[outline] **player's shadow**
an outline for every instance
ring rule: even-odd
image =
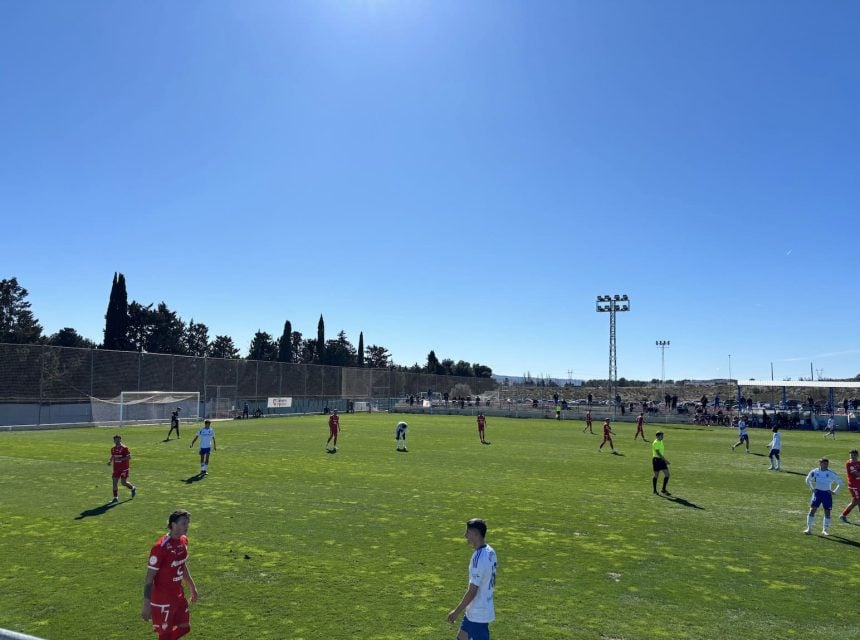
[[[121,504],[130,500],[131,499],[115,503],[112,502],[104,504],[94,508],[82,511],[79,515],[75,517],[75,520],[80,520],[89,517],[102,515],[111,509]]]
[[[626,455],[624,454],[616,451],[612,451],[614,452],[611,452],[611,455],[620,456],[618,457],[623,457]]]
[[[688,507],[700,510],[705,510],[705,508],[700,506],[685,499],[675,496],[666,496],[665,499],[669,501],[673,502],[682,506]]]
[[[829,535],[831,536],[820,536],[828,541],[840,543],[858,548],[860,548],[860,542],[841,537],[842,536]]]
[[[807,474],[802,472],[790,471],[784,471],[780,470],[781,473],[793,475],[804,476],[804,478]]]
[[[205,474],[199,473],[195,475],[185,479],[184,482],[187,484],[192,484],[201,480],[207,476],[203,475]]]
[[[754,452],[750,452],[751,454],[752,455],[760,457],[769,457],[765,455],[766,454]]]

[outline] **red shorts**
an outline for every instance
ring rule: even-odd
[[[154,633],[163,634],[180,625],[188,625],[190,622],[190,614],[187,600],[183,597],[171,601],[166,604],[157,604],[153,602],[150,604],[151,609],[152,625]]]
[[[131,471],[127,468],[122,470],[114,470],[111,478],[118,479],[127,479],[129,476],[129,471]]]
[[[850,486],[849,484],[848,489],[852,497],[852,501],[860,502],[860,486]]]

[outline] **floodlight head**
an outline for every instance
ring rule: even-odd
[[[615,301],[621,300],[621,296],[619,294],[615,294],[614,299]]]
[[[629,306],[627,305],[625,305],[619,308],[620,311],[629,311]]]

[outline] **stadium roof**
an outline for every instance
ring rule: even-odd
[[[737,380],[738,386],[786,387],[821,388],[860,388],[860,382],[856,381],[805,381],[801,380],[797,381],[781,381]]]

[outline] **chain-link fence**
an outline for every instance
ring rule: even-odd
[[[250,412],[277,413],[322,411],[325,407],[346,409],[349,401],[369,401],[374,408],[386,409],[409,396],[436,395],[466,389],[474,395],[496,388],[496,382],[488,378],[445,376],[385,369],[370,369],[235,359],[226,359],[32,345],[0,344],[0,425],[30,425],[92,422],[91,398],[112,399],[127,391],[200,392],[201,414],[223,417],[242,412],[247,403]],[[293,399],[291,408],[268,409],[266,400],[271,397],[289,397]]]

